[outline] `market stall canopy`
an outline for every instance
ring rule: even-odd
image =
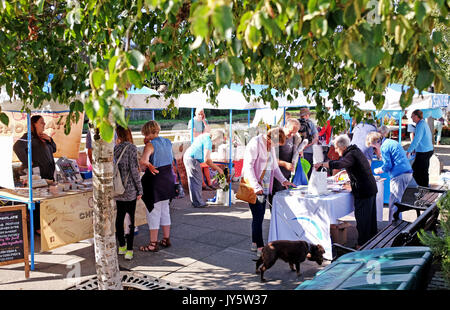
[[[125,108],[129,109],[133,109],[160,110],[165,109],[171,104],[172,100],[176,107],[178,104],[178,99],[174,98],[170,98],[166,99],[164,95],[153,89],[147,87],[143,87],[139,89],[133,87],[126,93],[128,94],[127,98],[121,98],[121,103]]]
[[[208,94],[200,90],[198,90],[188,94],[180,94],[178,101],[178,108],[194,108],[201,107],[205,109],[239,110],[244,110],[265,108],[269,107],[261,101],[258,101],[256,96],[251,96],[249,101],[247,101],[241,91],[242,86],[238,84],[232,84],[230,88],[226,87],[221,89],[217,97],[217,106],[210,103],[208,99]]]
[[[404,109],[400,106],[401,89],[402,85],[398,84],[390,84],[385,93],[385,102],[381,111],[377,114],[377,118],[382,118],[386,116],[392,117],[398,119],[402,117],[405,110],[410,114],[416,109],[422,110],[424,114],[424,118],[431,117],[438,118],[442,116],[442,107],[448,106],[449,96],[444,94],[436,94],[428,92],[422,92],[421,96],[416,88],[411,105]]]
[[[6,112],[19,112],[23,111],[24,102],[20,100],[16,95],[9,96],[7,91],[5,87],[0,88],[0,103],[1,111]],[[44,101],[40,107],[35,107],[32,105],[26,105],[32,114],[43,113],[58,113],[69,112],[70,110],[69,106],[58,102],[53,100]],[[51,82],[54,76],[53,74],[49,74],[48,79],[44,84],[42,90],[47,93],[51,93]],[[31,75],[29,77],[31,80]]]
[[[0,106],[2,112],[21,112],[23,108],[24,103],[15,96],[11,97],[8,95],[5,88],[1,88],[0,91]],[[30,112],[34,114],[37,113],[56,113],[69,112],[70,110],[69,105],[62,104],[56,101],[50,100],[52,101],[44,101],[41,107],[35,107],[32,105],[25,106],[30,109]]]

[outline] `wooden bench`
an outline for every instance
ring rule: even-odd
[[[438,200],[442,195],[446,195],[447,191],[442,188],[437,189],[417,186],[419,187],[411,190],[402,197],[402,202],[396,204],[398,210],[393,214],[394,219],[390,224],[380,231],[372,238],[359,248],[358,251],[370,249],[412,245],[418,245],[419,243],[417,236],[417,232],[421,229],[428,231],[436,229],[439,213],[439,209],[437,205]],[[333,261],[344,254],[358,250],[346,247],[340,244],[334,243],[333,247],[335,254]],[[413,222],[408,222],[399,218],[401,213],[409,210],[416,210],[417,214],[417,219]],[[406,202],[411,202],[410,196],[414,196],[415,200],[412,204]]]

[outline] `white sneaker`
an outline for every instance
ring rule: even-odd
[[[256,254],[257,257],[261,257],[262,253],[262,247],[261,249],[257,249]]]
[[[133,251],[126,251],[126,253],[124,257],[126,260],[132,260],[133,256]]]
[[[253,252],[256,252],[257,251],[257,247],[256,243],[252,243],[251,246],[250,250]]]

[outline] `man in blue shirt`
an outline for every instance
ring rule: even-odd
[[[357,125],[356,125],[352,131],[353,134],[351,142],[352,145],[356,145],[363,153],[371,164],[372,161],[373,155],[373,148],[371,147],[367,147],[366,144],[366,138],[370,132],[376,132],[377,130],[376,126],[372,124],[363,122],[361,122]]]
[[[210,156],[211,154],[213,145],[217,146],[223,143],[224,139],[224,131],[217,129],[209,133],[202,134],[195,138],[193,142],[183,155],[183,162],[185,166],[188,180],[188,184],[191,202],[193,207],[200,208],[204,208],[208,206],[202,197],[202,173],[200,164],[204,162],[210,167],[215,170],[220,174],[223,174],[223,170],[213,162]]]
[[[411,116],[412,120],[416,123],[416,126],[414,138],[410,146],[407,151],[407,157],[409,158],[411,153],[414,151],[416,152],[416,156],[414,162],[412,166],[413,172],[413,176],[417,184],[421,186],[428,187],[429,185],[429,167],[430,159],[433,153],[433,146],[431,130],[426,122],[423,118],[423,112],[420,110],[415,110]]]

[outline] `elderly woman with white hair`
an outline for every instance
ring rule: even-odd
[[[208,206],[202,197],[202,188],[203,178],[200,164],[204,162],[211,168],[217,171],[221,174],[223,174],[223,170],[212,161],[211,157],[212,147],[213,145],[217,146],[223,143],[225,139],[224,130],[217,129],[210,132],[202,134],[196,137],[190,147],[188,148],[183,156],[183,162],[185,166],[187,175],[190,197],[193,207],[200,208],[204,208]]]
[[[333,160],[326,162],[318,163],[314,165],[315,169],[321,167],[325,167],[331,169],[345,169],[349,177],[353,196],[354,196],[354,212],[356,221],[356,225],[358,233],[358,242],[357,249],[373,237],[377,232],[376,207],[376,200],[377,188],[376,181],[372,173],[370,164],[368,160],[361,150],[355,145],[350,145],[350,138],[346,135],[341,135],[335,138],[334,144],[336,151],[340,156],[340,160]]]

